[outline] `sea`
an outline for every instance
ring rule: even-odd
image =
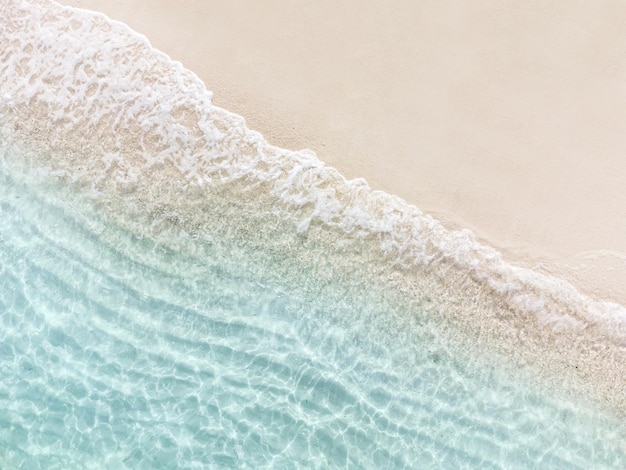
[[[394,195],[371,189],[363,179],[348,180],[310,152],[280,149],[246,126],[244,118],[212,104],[212,95],[196,75],[151,46],[147,38],[101,14],[61,6],[50,0],[1,0],[0,5],[0,469],[192,469],[218,468],[475,469],[626,469],[626,308],[584,296],[567,282],[508,264],[497,250],[478,242],[469,230],[454,231]]]

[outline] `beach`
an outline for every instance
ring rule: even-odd
[[[0,235],[0,410],[0,468],[168,468],[317,466],[363,468],[489,467],[494,468],[624,468],[626,457],[626,308],[613,301],[623,302],[623,271],[620,226],[619,112],[619,37],[613,24],[616,13],[575,11],[546,4],[466,7],[460,4],[377,5],[285,3],[214,5],[201,2],[112,4],[111,17],[45,0],[11,0],[0,5]]]
[[[195,72],[214,94],[214,104],[244,116],[249,127],[262,133],[273,144],[290,149],[309,148],[348,178],[365,178],[370,186],[399,196],[452,228],[470,228],[479,240],[498,248],[506,259],[541,272],[563,277],[589,296],[626,304],[626,193],[626,94],[622,91],[626,68],[620,58],[625,45],[620,29],[626,7],[613,1],[593,5],[532,2],[508,5],[492,2],[470,5],[457,2],[430,4],[331,2],[209,2],[73,0],[64,4],[100,11],[146,35],[153,45]]]

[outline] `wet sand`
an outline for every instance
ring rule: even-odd
[[[592,297],[626,303],[626,89],[626,63],[622,60],[626,42],[621,29],[626,19],[626,4],[610,1],[591,4],[535,1],[506,4],[499,2],[360,2],[248,1],[103,0],[63,0],[64,4],[101,11],[146,35],[153,45],[198,74],[214,94],[214,104],[244,116],[250,128],[260,131],[273,144],[292,149],[309,148],[348,177],[364,177],[372,187],[396,194],[454,228],[470,228],[479,238],[496,247],[516,263],[566,278]]]

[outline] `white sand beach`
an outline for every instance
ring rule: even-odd
[[[146,35],[153,45],[195,72],[214,93],[214,104],[244,116],[250,128],[260,131],[272,144],[291,149],[309,148],[349,178],[364,177],[373,188],[396,194],[453,228],[467,228],[516,263],[569,279],[585,294],[626,304],[626,63],[623,59],[626,48],[626,4],[617,1],[587,2],[538,1],[518,2],[429,2],[289,1],[63,0],[63,4],[101,11]]]

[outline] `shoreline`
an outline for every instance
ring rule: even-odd
[[[63,4],[100,11],[147,36],[153,45],[195,72],[214,93],[214,104],[243,116],[251,129],[257,130],[272,144],[291,149],[309,148],[348,178],[364,177],[372,188],[398,195],[450,228],[470,228],[481,242],[499,249],[507,261],[568,280],[584,294],[626,305],[626,223],[622,190],[626,183],[626,105],[626,97],[618,94],[626,69],[615,59],[620,18],[626,15],[626,7],[588,10],[556,4],[532,3],[507,11],[489,7],[416,5],[366,6],[351,1],[338,6],[328,3],[259,5],[241,0],[227,5],[206,3],[182,5],[171,0],[145,1],[65,0]]]
[[[415,466],[421,455],[433,462],[539,465],[617,466],[626,459],[626,309],[615,304],[593,301],[562,280],[510,264],[493,248],[467,230],[453,231],[398,196],[368,187],[364,178],[350,180],[309,151],[289,151],[271,144],[236,114],[215,104],[201,79],[125,24],[87,10],[71,10],[49,0],[15,0],[5,5],[0,40],[4,54],[0,117],[0,207],[6,222],[0,230],[0,305],[6,304],[7,343],[17,354],[4,355],[10,422],[25,428],[36,447],[50,442],[49,433],[73,423],[63,448],[43,456],[25,445],[21,435],[7,441],[10,460],[38,459],[45,468],[57,462],[96,462],[114,446],[112,465],[170,462],[166,465],[224,465],[224,437],[238,448],[230,462],[306,462],[336,459],[370,467],[390,465]],[[33,387],[12,384],[23,375],[39,394],[42,409],[54,402],[35,422],[20,403],[33,404]],[[327,446],[347,429],[353,429],[351,445]],[[84,425],[81,416],[97,414],[102,409],[110,419]],[[163,435],[167,441],[155,459],[146,458]],[[305,434],[294,448],[291,429],[294,423]],[[94,437],[87,448],[72,436]],[[207,452],[207,441],[219,444]]]

